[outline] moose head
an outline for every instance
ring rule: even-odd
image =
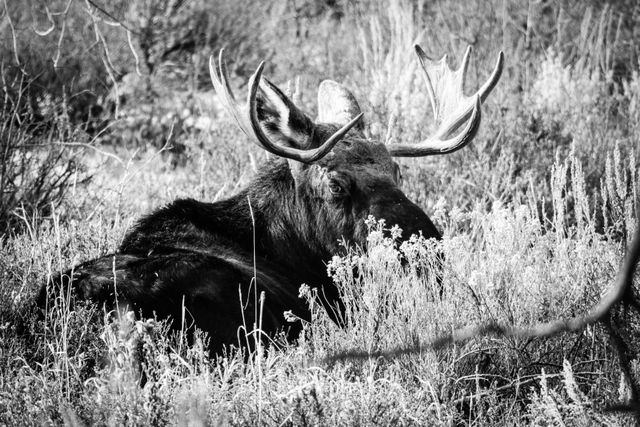
[[[212,56],[210,60],[210,73],[214,88],[221,97],[223,104],[243,132],[259,147],[286,161],[291,178],[290,198],[295,207],[289,211],[288,225],[309,245],[316,245],[325,252],[336,252],[338,240],[344,239],[364,246],[367,232],[364,220],[370,215],[385,219],[388,225],[399,224],[406,236],[420,232],[426,237],[439,238],[440,234],[423,210],[409,200],[400,189],[400,169],[393,157],[416,157],[450,153],[462,148],[474,138],[480,125],[481,105],[499,80],[503,65],[503,56],[501,51],[495,67],[487,82],[472,96],[464,96],[463,87],[471,49],[467,48],[461,66],[454,72],[448,67],[446,55],[438,61],[431,60],[417,44],[415,50],[419,60],[436,121],[437,128],[433,135],[420,142],[388,145],[365,137],[360,107],[350,91],[334,81],[326,80],[321,83],[318,93],[318,118],[314,121],[300,109],[276,86],[263,76],[264,61],[260,64],[250,80],[246,103],[239,103],[231,90],[226,66],[223,58],[224,50],[220,51],[217,67]]]

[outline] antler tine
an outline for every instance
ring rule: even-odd
[[[389,152],[391,156],[400,157],[420,157],[424,156],[451,153],[464,147],[474,138],[478,131],[481,119],[481,105],[480,96],[476,94],[475,103],[471,113],[471,117],[464,129],[456,136],[448,140],[444,140],[438,137],[430,137],[417,144],[391,144],[387,146]]]
[[[456,72],[456,76],[458,79],[458,87],[461,93],[464,93],[464,86],[466,73],[468,68],[468,64],[470,56],[472,49],[473,48],[469,45],[465,51],[462,61],[460,66]]]
[[[306,163],[312,163],[324,157],[357,123],[363,117],[362,113],[357,116],[337,131],[319,147],[307,150],[276,144],[267,136],[260,123],[257,106],[257,95],[261,82],[265,62],[261,62],[256,71],[251,77],[249,83],[249,92],[247,98],[246,111],[239,106],[228,83],[227,71],[223,58],[224,49],[220,49],[219,58],[219,66],[217,72],[212,56],[210,60],[210,73],[214,88],[224,99],[226,108],[233,117],[243,132],[249,136],[257,145],[269,152],[278,156]]]
[[[471,51],[470,45],[466,50],[459,68],[454,72],[448,67],[446,54],[438,61],[431,60],[419,46],[415,44],[415,50],[424,73],[423,74],[436,121],[437,129],[432,136],[417,144],[391,144],[388,148],[392,156],[410,156],[415,157],[436,154],[445,154],[460,149],[471,141],[477,132],[480,121],[480,111],[481,103],[485,100],[500,78],[503,69],[504,57],[503,52],[499,53],[496,65],[490,77],[475,94],[469,97],[464,95],[464,82]],[[456,137],[445,139],[453,132],[460,128],[468,120],[469,120],[462,132]]]
[[[223,106],[234,119],[239,127],[247,136],[251,137],[251,131],[245,118],[246,114],[243,114],[235,98],[228,82],[228,74],[225,61],[223,60],[224,48],[220,50],[218,58],[218,66],[216,69],[214,58],[212,55],[210,58],[209,65],[210,75],[214,89],[223,99]]]
[[[503,69],[504,61],[504,54],[500,50],[496,64],[492,73],[488,80],[485,83],[478,91],[481,97],[482,103],[486,99],[489,94],[497,84],[500,78]]]
[[[223,58],[224,52],[224,48],[222,48],[219,53],[218,61],[219,69],[220,80],[223,86],[225,95],[226,95],[235,103],[235,98],[231,89],[228,82],[228,73],[226,63]]]

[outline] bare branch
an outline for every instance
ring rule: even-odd
[[[39,31],[34,23],[33,28],[33,29],[36,34],[43,37],[46,36],[52,32],[55,28],[55,23],[49,10],[47,5],[45,3],[44,6],[47,17],[47,19],[50,23],[50,27],[43,31]]]
[[[115,117],[119,118],[119,109],[120,101],[118,82],[114,73],[115,68],[111,60],[107,42],[99,28],[98,23],[98,18],[91,12],[91,5],[95,4],[89,0],[85,0],[87,12],[92,21],[95,35],[96,37],[96,41],[102,44],[105,55],[101,55],[101,59],[107,72],[109,77],[112,81],[115,93]]]
[[[140,69],[140,60],[138,54],[137,54],[133,45],[133,41],[131,37],[132,32],[128,30],[126,30],[128,44],[131,51],[135,59],[135,63],[136,73],[138,76],[142,76]]]
[[[485,336],[497,336],[527,338],[538,338],[554,336],[566,332],[576,332],[591,324],[604,319],[612,308],[625,297],[626,293],[631,287],[633,274],[640,257],[640,226],[639,226],[618,273],[614,286],[601,299],[592,309],[583,316],[557,320],[528,327],[509,325],[501,325],[495,322],[473,325],[458,329],[449,334],[439,336],[428,342],[415,346],[401,347],[391,350],[375,352],[351,351],[337,354],[326,359],[329,361],[383,357],[395,357],[400,355],[417,353],[426,350],[437,350],[453,344],[462,343],[474,338]]]
[[[6,13],[7,20],[11,30],[12,35],[12,39],[14,50],[14,55],[17,65],[22,69],[19,58],[18,53],[17,39],[14,26],[8,9],[7,1],[5,0],[4,0],[4,4]]]
[[[495,322],[473,325],[458,329],[449,334],[439,336],[430,341],[416,345],[397,348],[385,351],[369,352],[356,350],[339,353],[326,358],[325,362],[332,362],[349,359],[388,358],[417,353],[427,350],[436,350],[477,338],[488,336],[528,338],[546,338],[568,332],[578,332],[588,325],[601,321],[606,321],[612,309],[619,303],[631,299],[631,304],[635,307],[637,303],[633,298],[631,291],[635,270],[640,259],[640,224],[637,225],[635,236],[627,251],[613,286],[585,315],[577,317],[556,320],[528,327],[509,325],[501,325]],[[618,351],[621,363],[621,367],[631,384],[634,379],[629,374],[629,365],[620,338],[610,334],[614,345]],[[639,397],[638,385],[630,384],[632,391],[632,400],[637,406]],[[640,412],[636,411],[636,416],[640,423]]]
[[[62,20],[62,24],[59,38],[58,40],[56,53],[54,59],[53,57],[53,62],[54,68],[57,68],[59,59],[60,59],[60,54],[63,40],[66,28],[66,17],[70,8],[71,4],[71,0],[69,0],[65,9],[62,13],[63,17]]]
[[[92,0],[86,0],[87,2],[88,3],[103,14],[116,23],[121,26],[126,30],[140,37],[141,33],[138,32],[132,29],[127,25],[120,20],[119,20],[110,13],[103,8],[97,4]]]

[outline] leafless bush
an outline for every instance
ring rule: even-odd
[[[5,91],[3,108],[0,113],[0,233],[19,231],[35,217],[40,217],[49,213],[51,208],[62,200],[72,180],[78,178],[79,166],[75,160],[75,155],[60,142],[73,135],[70,127],[63,122],[35,125],[20,115],[21,100],[20,96],[13,108],[8,108],[13,104],[7,103],[8,95]]]

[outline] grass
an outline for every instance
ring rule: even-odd
[[[630,393],[603,325],[546,339],[483,337],[447,349],[404,354],[397,357],[328,361],[331,356],[350,351],[383,352],[420,343],[459,327],[482,322],[527,325],[585,312],[612,283],[638,218],[638,139],[640,135],[640,71],[632,37],[637,7],[621,2],[603,9],[581,3],[579,8],[511,2],[471,2],[463,8],[456,2],[391,1],[378,5],[344,2],[318,11],[303,1],[296,10],[273,3],[238,20],[260,20],[265,37],[225,32],[245,55],[232,64],[235,85],[243,85],[260,58],[269,58],[268,74],[279,84],[300,74],[303,106],[313,111],[316,84],[326,77],[347,83],[363,107],[370,136],[390,142],[419,140],[430,132],[430,108],[411,48],[416,41],[435,57],[447,52],[455,64],[468,43],[475,45],[466,93],[486,78],[500,49],[505,50],[506,66],[502,80],[483,108],[483,126],[472,145],[450,156],[401,160],[404,192],[430,215],[445,237],[438,245],[416,237],[398,247],[380,231],[392,227],[372,219],[368,250],[348,247],[329,262],[328,271],[341,290],[346,307],[345,328],[336,327],[314,301],[314,290],[301,288],[314,313],[299,342],[291,345],[276,337],[274,345],[247,355],[233,350],[213,360],[206,353],[206,336],[187,342],[181,334],[169,334],[163,323],[81,305],[72,310],[63,295],[43,317],[33,311],[33,297],[48,276],[75,264],[116,250],[128,227],[141,215],[181,196],[213,201],[229,196],[248,183],[264,156],[218,110],[209,86],[198,83],[206,72],[206,56],[224,43],[207,33],[205,47],[186,60],[183,68],[170,61],[157,66],[129,93],[122,83],[120,95],[153,88],[153,96],[123,103],[103,134],[81,135],[61,132],[45,142],[79,156],[79,176],[46,208],[7,209],[17,225],[0,240],[0,420],[1,424],[360,425],[631,425],[630,415],[605,411],[608,405],[627,402]],[[109,84],[108,73],[135,71],[126,34],[109,27],[105,43],[112,43],[113,70],[102,69],[94,75]],[[615,312],[621,334],[637,356],[639,321],[631,313]],[[418,271],[433,269],[436,251],[445,253],[442,283]],[[83,47],[70,23],[61,59]],[[43,166],[51,156],[36,156],[20,143],[10,151]],[[105,52],[98,47],[75,59],[95,65]],[[30,44],[20,38],[19,50],[46,48],[49,38]],[[84,22],[87,13],[74,3],[73,22]],[[64,97],[46,100],[59,117]],[[28,37],[29,32],[13,21],[17,37]],[[6,118],[17,115],[5,96]],[[196,1],[190,7],[198,13],[210,10]],[[203,129],[193,125],[204,116],[210,119]],[[150,12],[138,1],[134,15]],[[220,13],[235,13],[233,4],[225,4]],[[640,371],[636,355],[631,365],[637,377]],[[399,252],[409,260],[407,267],[398,263]],[[60,25],[50,34],[57,46]],[[190,78],[172,79],[172,70]],[[22,126],[19,141],[30,138]],[[181,150],[159,150],[166,143]],[[166,21],[167,36],[176,22]],[[131,48],[140,49],[134,35]]]

